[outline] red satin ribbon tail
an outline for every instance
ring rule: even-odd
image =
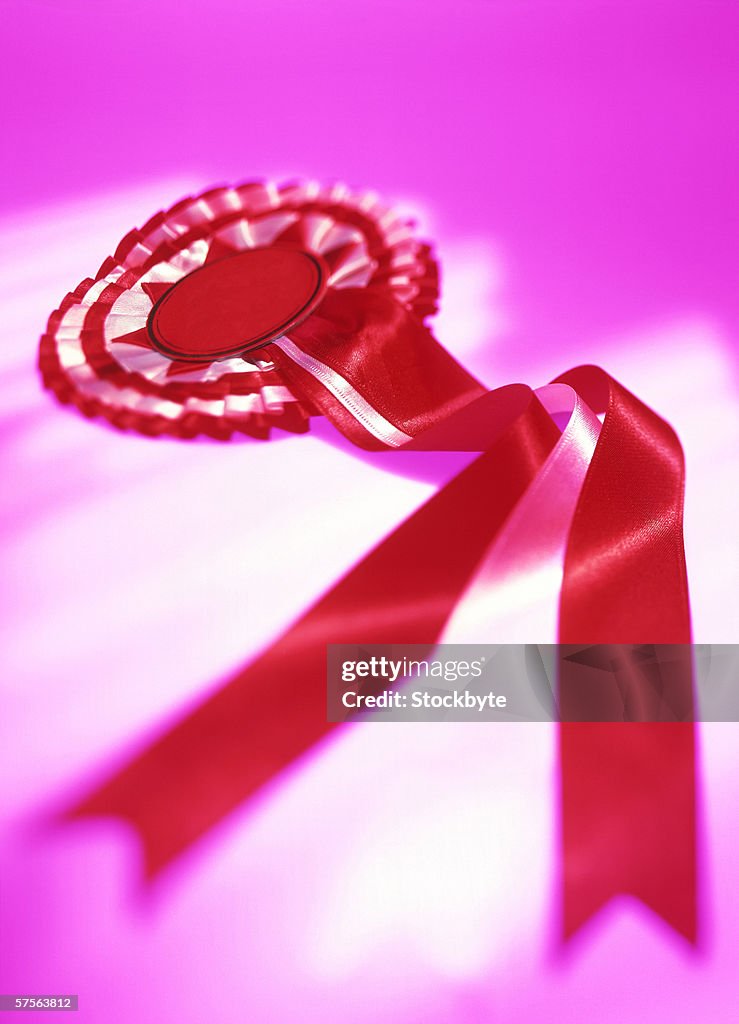
[[[486,550],[545,461],[559,433],[532,391],[522,386],[510,386],[485,396],[462,414],[464,420],[446,442],[449,448],[460,442],[469,451],[475,435],[485,451],[384,540],[260,656],[71,811],[71,816],[108,815],[126,819],[142,834],[147,875],[157,873],[334,728],[326,716],[326,645],[331,643],[434,644]],[[431,444],[445,447],[444,437],[431,433]]]
[[[670,427],[601,369],[581,366],[558,379],[573,386],[594,411],[607,414],[577,505],[567,545],[560,609],[561,644],[681,644],[688,659],[691,634],[682,532],[684,470],[681,446]],[[697,939],[695,772],[695,739],[693,721],[595,722],[562,723],[560,730],[564,920],[564,936],[570,937],[613,896],[626,893],[637,897],[692,943]],[[568,673],[564,660],[560,666],[560,698],[567,700]]]
[[[569,939],[614,897],[627,894],[640,900],[692,944],[697,941],[697,912],[695,894],[696,858],[695,832],[690,827],[695,799],[694,736],[691,725],[666,723],[562,723],[561,736],[563,879],[563,935]]]

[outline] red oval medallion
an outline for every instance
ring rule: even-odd
[[[266,345],[307,317],[324,295],[328,275],[321,257],[298,249],[256,248],[214,261],[185,276],[162,296],[151,311],[147,324],[149,335],[155,347],[169,357],[182,360],[203,361],[226,358]]]

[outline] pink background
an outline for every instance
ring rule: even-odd
[[[342,3],[26,2],[3,5],[4,187],[0,201],[0,433],[4,466],[0,550],[3,590],[0,882],[0,991],[80,992],[80,1021],[414,1022],[732,1020],[738,924],[736,725],[702,727],[704,939],[698,953],[687,949],[639,906],[614,902],[562,958],[554,944],[555,744],[549,726],[372,726],[347,730],[208,837],[151,890],[142,891],[135,838],[113,822],[50,829],[49,816],[270,639],[443,480],[444,467],[407,475],[353,455],[328,432],[266,444],[179,444],[122,436],[57,407],[39,388],[34,368],[37,337],[64,293],[93,271],[128,229],[189,190],[250,177],[312,176],[375,189],[416,212],[440,250],[445,282],[437,336],[492,387],[520,379],[537,386],[577,362],[599,362],[673,422],[684,443],[688,469],[686,532],[696,640],[736,641],[738,479],[736,185],[737,4],[723,3],[472,2]]]

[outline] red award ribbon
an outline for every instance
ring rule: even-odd
[[[225,439],[238,432],[266,439],[273,427],[304,432],[311,416],[322,414],[355,443],[365,448],[479,452],[479,456],[353,568],[272,646],[73,810],[75,815],[108,814],[130,820],[143,840],[147,873],[152,876],[335,727],[324,716],[327,643],[415,643],[434,647],[478,568],[527,494],[545,477],[562,489],[575,486],[561,453],[569,441],[530,388],[514,384],[489,393],[438,344],[422,321],[437,308],[438,274],[431,250],[413,237],[411,225],[369,195],[354,196],[340,186],[247,184],[184,200],[127,237],[93,280],[84,281],[52,315],[39,352],[43,379],[59,398],[125,429],[187,438],[199,433]],[[565,643],[685,643],[691,637],[682,542],[683,457],[672,429],[602,371],[581,367],[560,379],[577,394],[577,404],[605,414],[587,473],[576,481],[560,605],[560,640]],[[561,726],[565,935],[570,935],[614,894],[635,894],[692,941],[696,933],[694,774],[693,726],[682,723],[572,723]],[[562,697],[567,698],[567,661],[561,660]],[[535,535],[523,533],[523,543],[534,552]]]

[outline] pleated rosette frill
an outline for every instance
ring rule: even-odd
[[[238,352],[238,337],[228,353],[200,358],[163,351],[152,331],[152,315],[182,280],[219,262],[218,274],[234,256],[256,251],[278,250],[282,260],[290,249],[319,266],[323,296],[340,289],[382,288],[420,321],[437,310],[438,270],[429,246],[414,237],[413,223],[368,193],[354,194],[342,185],[247,183],[236,187],[220,187],[186,199],[151,218],[143,227],[128,234],[92,279],[83,280],[51,316],[40,345],[39,365],[45,385],[63,402],[75,404],[88,417],[103,417],[117,427],[147,434],[190,438],[201,434],[224,440],[236,433],[266,439],[274,427],[297,433],[305,432],[316,410],[306,396],[296,397],[270,355],[270,341],[289,340],[291,323],[284,334]],[[321,310],[320,295],[300,323]]]

